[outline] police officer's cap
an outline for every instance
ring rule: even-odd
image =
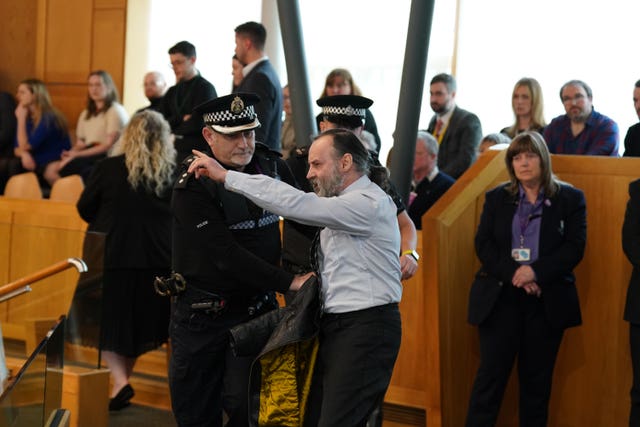
[[[373,103],[372,99],[356,95],[337,95],[333,96],[328,96],[321,98],[316,101],[316,104],[322,108],[322,115],[329,116],[337,116],[356,117],[361,119],[365,119],[366,111]]]
[[[261,126],[254,109],[254,104],[260,102],[260,98],[256,95],[252,93],[235,93],[233,94],[224,96],[213,99],[199,105],[194,108],[194,113],[202,115],[205,125],[209,126],[219,133],[228,134],[254,129]]]

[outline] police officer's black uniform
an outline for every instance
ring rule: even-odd
[[[229,417],[228,426],[242,426],[247,424],[247,394],[250,358],[236,358],[230,353],[228,329],[276,306],[272,291],[286,292],[294,275],[277,267],[280,259],[279,217],[258,207],[242,196],[225,190],[223,185],[214,183],[205,177],[198,179],[185,172],[191,159],[187,158],[183,164],[184,169],[174,188],[172,207],[174,216],[173,229],[173,269],[184,277],[187,289],[174,299],[170,329],[172,352],[169,373],[173,410],[179,425],[198,426],[221,426],[223,408]],[[294,182],[289,169],[276,153],[256,142],[256,150],[252,160],[244,169],[245,173],[276,176],[288,183]]]

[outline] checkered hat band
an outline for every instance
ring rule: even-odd
[[[335,115],[354,116],[358,116],[363,118],[367,115],[365,113],[366,109],[360,108],[354,108],[351,106],[342,107],[334,106],[323,106],[322,109],[322,115]]]
[[[204,114],[203,117],[205,124],[225,125],[245,124],[251,122],[256,116],[255,111],[253,106],[246,106],[239,114],[235,114],[228,110],[220,111]]]

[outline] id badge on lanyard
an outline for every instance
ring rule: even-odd
[[[513,259],[518,262],[527,262],[531,260],[531,249],[524,247],[524,237],[525,231],[529,225],[532,220],[540,217],[541,215],[532,213],[524,220],[521,219],[520,224],[520,231],[521,231],[519,240],[520,242],[520,248],[513,248],[511,254]],[[534,206],[534,211],[536,209]]]

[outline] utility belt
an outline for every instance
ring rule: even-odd
[[[200,311],[215,317],[222,315],[225,311],[232,311],[238,313],[243,312],[252,317],[254,317],[272,310],[279,306],[274,292],[263,292],[248,298],[231,298],[227,296],[198,288],[192,285],[187,285],[186,281],[183,276],[178,273],[172,273],[169,277],[163,278],[156,278],[154,284],[157,293],[163,296],[169,296],[175,298],[175,300],[188,305],[192,311]]]

